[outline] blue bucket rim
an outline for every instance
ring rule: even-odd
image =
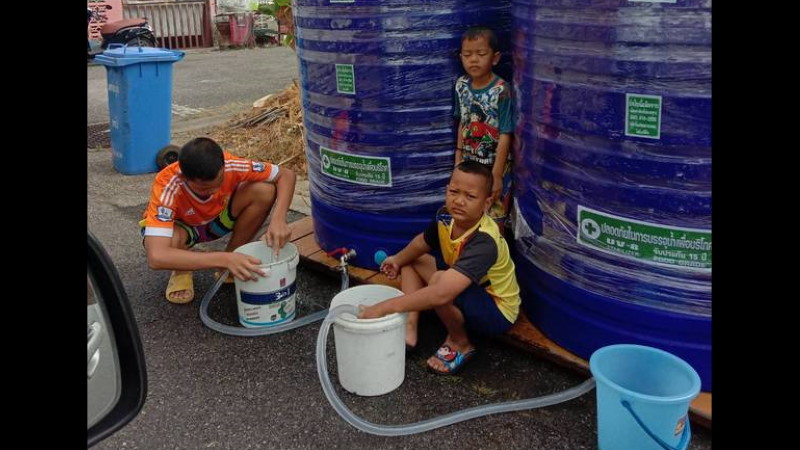
[[[616,390],[634,398],[640,399],[654,403],[667,404],[673,404],[692,401],[700,392],[701,381],[697,372],[692,366],[682,359],[673,354],[657,348],[634,344],[616,344],[603,347],[592,353],[589,363],[591,372],[596,380],[612,387]],[[666,357],[686,369],[691,379],[691,385],[686,394],[670,396],[658,396],[640,393],[623,387],[612,381],[604,374],[597,370],[598,359],[603,357],[606,353],[618,351],[632,349],[640,350],[651,353],[658,353]]]

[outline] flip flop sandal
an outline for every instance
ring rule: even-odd
[[[447,370],[441,370],[435,369],[429,365],[427,367],[434,374],[447,376],[448,375],[455,375],[461,372],[468,361],[473,358],[476,352],[476,348],[466,353],[463,353],[453,350],[447,345],[442,345],[437,351],[435,355],[444,365]]]
[[[183,304],[191,302],[194,298],[193,281],[193,271],[172,271],[166,290],[165,296],[168,301],[175,304]],[[185,291],[183,290],[190,291],[190,295],[185,298],[175,298],[171,295],[179,291]]]

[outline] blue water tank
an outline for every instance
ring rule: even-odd
[[[377,268],[376,253],[393,254],[401,249],[433,219],[436,210],[444,203],[444,189],[453,167],[455,146],[453,90],[455,81],[463,72],[458,56],[461,36],[468,26],[483,25],[494,29],[506,48],[510,48],[510,0],[355,0],[351,1],[297,0],[293,8],[300,75],[312,212],[316,238],[321,248],[328,252],[343,247],[357,250],[356,266]],[[510,51],[506,55],[497,71],[500,76],[510,77]]]
[[[517,122],[514,148],[517,213],[514,256],[526,314],[550,339],[586,359],[599,347],[619,343],[635,343],[664,349],[688,361],[701,376],[704,391],[711,391],[711,0],[686,0],[637,2],[625,0],[513,0],[513,51]]]

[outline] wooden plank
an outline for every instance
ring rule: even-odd
[[[705,428],[712,429],[712,408],[712,403],[711,399],[712,395],[710,392],[701,392],[699,396],[690,404],[690,419],[695,423]]]
[[[522,311],[520,311],[519,318],[506,336],[501,337],[501,339],[514,345],[518,344],[522,344],[522,348],[536,353],[561,365],[578,371],[585,374],[589,374],[589,367],[587,361],[567,351],[545,336],[530,322]]]
[[[323,250],[310,256],[309,260],[313,261],[326,266],[337,274],[341,273],[338,270],[339,262],[338,258],[333,258],[327,255]],[[348,269],[351,284],[359,284],[365,282],[363,281],[375,274],[375,271],[350,265],[349,264]]]
[[[315,238],[313,234],[310,234],[292,242],[298,247],[298,251],[301,257],[301,261],[306,260],[311,256],[317,253],[322,253],[324,254],[316,242]]]
[[[310,215],[304,218],[289,224],[289,227],[292,233],[290,237],[290,241],[294,242],[294,241],[313,233],[313,221]]]

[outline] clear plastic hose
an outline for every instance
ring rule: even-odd
[[[246,337],[263,336],[282,332],[294,329],[323,319],[327,316],[328,309],[322,310],[292,321],[277,325],[267,327],[249,328],[238,326],[225,325],[214,320],[208,315],[208,309],[211,299],[221,286],[227,277],[230,271],[226,270],[221,275],[211,289],[208,290],[202,299],[199,312],[201,321],[208,327],[218,332],[230,335]],[[347,273],[345,270],[342,280],[342,289],[346,289],[349,282],[347,278]]]
[[[211,299],[221,286],[229,274],[226,270],[201,300],[200,313],[201,321],[210,328],[224,334],[247,337],[268,335],[290,330],[324,319],[318,335],[316,348],[317,370],[325,396],[338,414],[347,422],[359,430],[372,434],[384,436],[399,436],[419,433],[475,418],[500,413],[530,409],[557,404],[576,398],[593,389],[595,385],[595,378],[590,378],[579,385],[561,392],[529,399],[505,402],[475,407],[407,425],[380,425],[365,420],[352,413],[336,394],[329,377],[326,356],[327,338],[334,319],[344,313],[358,314],[358,308],[354,305],[341,305],[331,310],[325,309],[288,323],[262,328],[248,328],[225,325],[215,321],[208,316],[208,309]],[[349,287],[349,277],[345,266],[342,273],[341,292]]]
[[[331,309],[323,322],[318,335],[316,349],[317,371],[326,397],[338,414],[351,425],[362,431],[372,434],[383,436],[399,436],[419,433],[471,419],[493,414],[537,408],[561,403],[578,397],[592,390],[596,384],[594,378],[590,378],[579,385],[561,392],[529,399],[497,403],[470,408],[412,424],[400,425],[380,425],[362,419],[349,410],[336,394],[331,383],[327,367],[326,350],[327,338],[331,326],[336,317],[344,313],[358,314],[358,308],[353,305],[342,305]]]

